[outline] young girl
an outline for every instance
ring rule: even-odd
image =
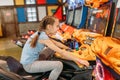
[[[40,26],[39,30],[32,35],[26,42],[23,48],[22,54],[21,57],[21,61],[20,61],[22,64],[25,70],[29,73],[35,73],[51,71],[49,76],[47,80],[57,80],[63,68],[63,66],[62,62],[58,61],[39,60],[38,61],[39,57],[39,56],[44,48],[45,48],[45,46],[49,47],[52,51],[53,50],[66,58],[66,59],[75,61],[86,66],[90,66],[89,65],[88,61],[84,60],[81,59],[76,56],[72,55],[72,53],[64,50],[62,49],[67,49],[69,48],[64,45],[56,41],[50,39],[49,36],[54,35],[57,31],[59,28],[59,20],[55,17],[51,16],[47,16],[43,18],[40,22]]]

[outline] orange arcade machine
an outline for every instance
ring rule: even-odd
[[[66,23],[61,26],[62,29],[63,27],[63,34],[67,33],[67,32],[71,34],[68,35],[68,33],[67,36],[63,35],[65,40],[68,39],[73,38],[77,40],[80,44],[79,49],[78,51],[74,51],[75,55],[79,56],[80,58],[85,59],[89,61],[91,60],[95,60],[96,61],[96,65],[93,74],[95,78],[95,80],[113,80],[120,79],[119,67],[116,65],[119,65],[119,61],[120,61],[118,57],[116,57],[120,55],[119,54],[120,40],[115,38],[119,38],[119,29],[118,24],[114,27],[114,37],[111,37],[112,29],[114,23],[116,23],[116,21],[112,21],[114,20],[114,14],[116,5],[115,4],[112,0],[108,0],[110,1],[105,1],[105,2],[100,4],[99,7],[89,7],[88,5],[88,12],[86,22],[86,27],[85,25],[81,27],[80,28],[81,16],[77,13],[81,13],[81,11],[74,11],[80,9],[76,8],[72,10],[68,10],[68,16],[70,15],[67,20]],[[117,19],[117,20],[117,24],[119,20],[119,13],[117,13],[118,15],[115,15]],[[69,30],[68,31],[66,30],[70,28],[68,27],[74,27]],[[111,59],[108,59],[108,55],[110,57]],[[56,56],[60,57],[62,56],[58,55]],[[83,53],[82,54],[80,53],[79,52],[79,51]],[[106,46],[102,45],[105,44]],[[100,0],[103,1],[105,0]],[[80,66],[79,64],[78,66]],[[100,42],[102,43],[99,43]]]

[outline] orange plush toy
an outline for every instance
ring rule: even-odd
[[[110,0],[85,0],[85,5],[90,7],[93,8],[97,8],[101,6],[99,5],[103,5],[101,4],[108,2]]]

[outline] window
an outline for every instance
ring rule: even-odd
[[[46,11],[46,7],[44,6],[39,6],[38,9],[38,15],[39,13],[38,18],[39,16],[39,21],[42,20],[43,17],[46,16],[47,12]]]
[[[36,4],[35,0],[26,0],[26,4]]]
[[[57,17],[58,18],[60,19],[58,20],[63,20],[63,15],[62,17],[63,11],[61,10],[63,10],[61,6],[62,5],[58,5],[58,0],[16,0],[17,11],[18,15],[17,13],[18,21],[19,22],[35,22],[39,21],[44,17],[47,15],[52,15]]]
[[[32,21],[37,21],[37,20],[36,7],[27,7],[26,12],[27,10],[27,18],[28,22],[32,22],[30,21],[34,22]]]

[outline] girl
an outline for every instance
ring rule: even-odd
[[[66,59],[76,61],[86,66],[90,66],[89,65],[88,61],[84,60],[81,59],[76,56],[72,55],[72,53],[64,50],[62,49],[67,49],[69,48],[64,45],[56,41],[50,39],[49,36],[56,34],[56,33],[59,28],[59,20],[55,17],[51,16],[47,16],[43,18],[40,23],[40,27],[38,31],[33,34],[26,42],[23,48],[21,57],[21,61],[20,61],[22,64],[25,70],[29,73],[35,73],[51,71],[49,76],[47,80],[57,80],[63,68],[63,66],[62,62],[58,61],[39,60],[38,61],[39,57],[39,56],[44,48],[45,48],[45,46],[49,47],[52,51],[53,50],[66,58]]]

